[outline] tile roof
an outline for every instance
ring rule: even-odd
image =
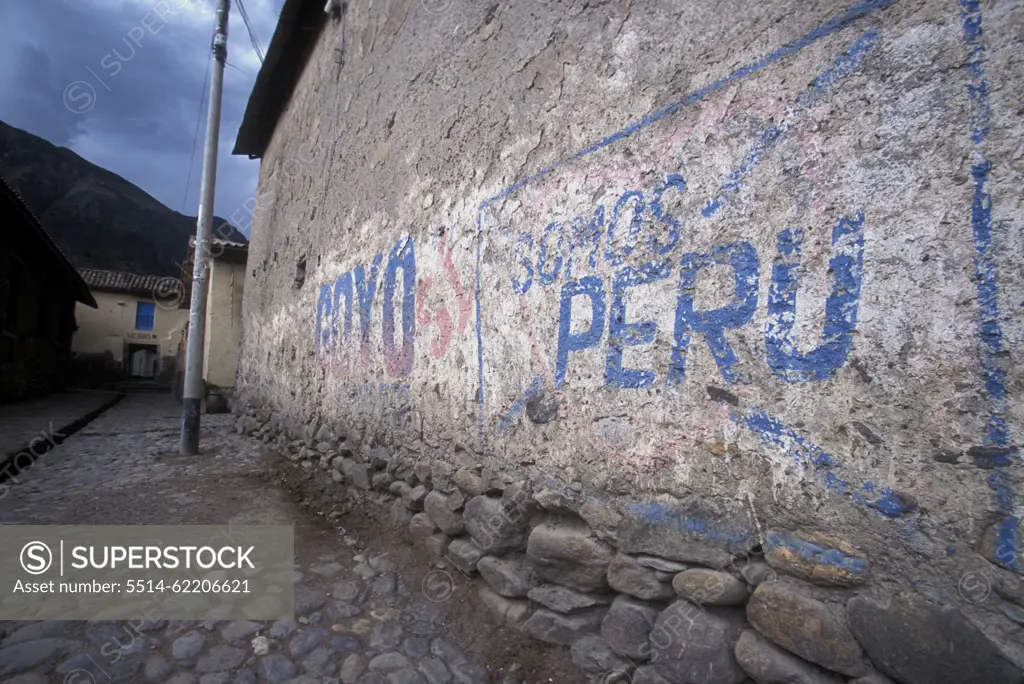
[[[164,290],[170,282],[181,283],[177,279],[169,276],[147,275],[95,269],[80,269],[79,272],[90,288],[100,290],[131,293],[153,295],[156,288],[160,285]]]
[[[293,90],[311,53],[310,46],[315,43],[326,22],[323,0],[285,0],[272,38],[250,94],[232,153],[236,155],[247,155],[251,158],[261,157],[281,115],[290,101]]]

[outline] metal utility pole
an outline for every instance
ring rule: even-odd
[[[199,449],[200,417],[204,392],[203,373],[203,362],[209,269],[208,261],[212,227],[224,69],[227,53],[227,37],[229,0],[218,0],[217,21],[212,44],[209,105],[205,138],[194,262],[183,394],[182,428],[180,446],[180,455],[198,455]]]

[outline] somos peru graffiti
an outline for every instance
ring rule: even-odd
[[[539,449],[558,468],[568,463],[563,454],[587,451],[613,470],[647,473],[667,468],[683,479],[689,466],[680,455],[708,451],[729,456],[729,442],[757,443],[779,469],[790,468],[890,520],[915,510],[915,498],[899,492],[892,441],[916,456],[950,441],[975,441],[990,457],[989,493],[1003,520],[998,535],[1007,567],[1020,568],[1019,522],[1008,478],[1010,431],[992,228],[991,164],[984,157],[990,110],[980,7],[968,0],[957,5],[957,30],[891,31],[872,19],[895,0],[867,0],[847,8],[802,36],[711,80],[558,162],[489,196],[472,219],[462,214],[442,240],[413,229],[383,252],[361,255],[317,291],[314,331],[317,352],[334,377],[396,384],[413,405],[422,400],[414,387],[442,377],[475,407],[451,419],[484,450],[506,444]],[[953,53],[968,56],[969,85],[930,74],[917,80],[892,78]],[[980,378],[986,411],[961,408],[946,390],[921,380],[925,365],[966,388]],[[963,146],[931,158],[922,152],[934,140],[962,140],[972,160],[962,174]],[[956,297],[973,288],[979,314],[965,329]],[[939,185],[960,176],[973,183],[973,195]],[[970,233],[945,232],[953,215]],[[472,348],[476,364],[452,361]],[[914,330],[929,330],[925,340],[907,339]],[[944,112],[962,101],[966,111]]]

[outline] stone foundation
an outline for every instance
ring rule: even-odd
[[[687,505],[663,499],[645,505],[591,496],[582,486],[532,479],[522,473],[404,459],[386,447],[363,443],[316,421],[304,426],[265,409],[249,407],[237,419],[236,430],[283,450],[289,459],[361,497],[374,496],[390,507],[390,521],[406,525],[434,561],[445,561],[476,583],[482,603],[507,625],[542,641],[569,646],[574,662],[597,681],[642,684],[739,684],[753,680],[765,684],[1020,684],[1023,675],[1013,625],[1024,625],[1024,594],[1016,577],[991,568],[964,575],[944,596],[916,589],[913,566],[894,568],[886,557],[876,558],[820,530],[788,528],[769,520],[740,520],[697,500]],[[1001,622],[989,618],[995,611],[1009,619]]]

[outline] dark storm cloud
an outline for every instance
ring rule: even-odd
[[[13,60],[13,82],[9,87],[8,94],[17,98],[19,119],[30,124],[35,123],[36,133],[58,145],[68,145],[78,132],[79,120],[65,112],[58,112],[53,117],[53,103],[61,101],[63,88],[59,78],[54,72],[50,56],[38,46],[33,44],[24,44],[17,50]],[[11,121],[22,128],[21,122]]]
[[[36,0],[2,3],[0,19],[0,119],[72,149],[85,158],[130,180],[171,208],[193,215],[197,209],[202,145],[205,123],[205,102],[200,116],[214,18],[211,0]],[[259,65],[239,15],[232,6],[229,34],[229,66],[226,70],[215,212],[229,217],[254,193],[259,162],[229,155]],[[264,47],[270,40],[282,0],[246,0],[246,6]],[[187,198],[183,202],[197,124],[201,122]]]

